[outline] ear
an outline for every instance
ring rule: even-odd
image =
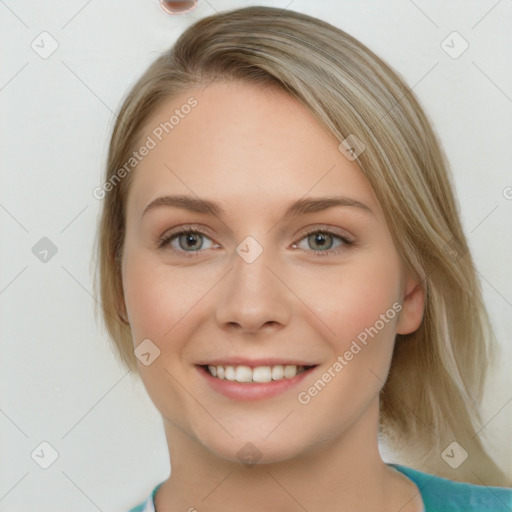
[[[423,317],[425,302],[425,296],[424,283],[411,275],[409,275],[406,280],[402,305],[397,325],[397,334],[408,334],[416,331],[419,327]]]

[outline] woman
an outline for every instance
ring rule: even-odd
[[[288,10],[254,6],[210,16],[189,27],[172,48],[151,65],[125,99],[112,135],[105,181],[97,196],[104,199],[98,237],[99,281],[105,323],[122,361],[141,377],[151,399],[163,416],[172,473],[137,510],[365,510],[401,511],[511,510],[512,490],[498,487],[510,484],[479,441],[477,404],[486,378],[482,362],[490,361],[493,337],[450,184],[445,158],[420,104],[398,75],[379,57],[348,34],[320,20]],[[404,465],[385,464],[379,452],[379,435],[394,448]]]

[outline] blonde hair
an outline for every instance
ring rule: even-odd
[[[482,298],[480,286],[459,217],[449,177],[447,160],[425,114],[410,88],[384,61],[352,36],[321,20],[296,12],[266,7],[250,7],[224,12],[199,20],[182,34],[173,47],[156,59],[132,88],[123,103],[112,134],[104,183],[111,182],[136,147],[150,115],[165,101],[182,92],[215,80],[233,80],[281,87],[308,108],[323,126],[340,141],[354,134],[366,147],[356,160],[382,206],[397,249],[406,267],[420,279],[426,293],[424,317],[418,331],[407,335],[397,335],[390,372],[381,394],[381,433],[404,464],[453,479],[489,485],[508,485],[507,479],[486,452],[476,433],[481,421],[478,410],[483,393],[487,366],[491,360],[494,337]],[[133,174],[129,173],[105,194],[98,227],[97,268],[103,320],[120,360],[132,373],[137,371],[130,329],[125,319],[121,267],[125,222],[125,205]],[[441,457],[442,450],[455,440],[469,453],[468,459],[456,470],[451,469]]]

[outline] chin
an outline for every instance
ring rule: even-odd
[[[285,462],[303,454],[305,443],[296,437],[285,439],[277,435],[273,440],[265,439],[261,434],[252,436],[246,433],[246,435],[239,437],[235,435],[233,439],[227,435],[220,438],[210,438],[198,440],[210,453],[219,458],[231,462],[243,464],[249,467],[256,465],[272,464]]]

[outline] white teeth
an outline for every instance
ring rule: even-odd
[[[235,370],[235,380],[239,382],[251,382],[252,378],[252,371],[250,367],[244,366],[237,366]]]
[[[296,366],[290,365],[288,365],[284,367],[284,377],[287,378],[291,378],[295,376],[296,374]]]
[[[269,366],[264,366],[260,367],[257,367],[252,370],[252,379],[254,382],[258,382],[262,383],[269,382],[272,380],[272,374],[271,367]]]
[[[226,366],[225,369],[225,379],[228,380],[232,381],[236,380],[236,376],[235,369],[233,366]]]
[[[273,367],[272,368],[272,375],[271,375],[273,380],[279,380],[283,378],[284,376],[284,367],[281,365],[277,365]]]
[[[289,365],[261,366],[253,368],[244,365],[236,366],[220,366],[208,365],[208,370],[211,375],[217,378],[244,383],[252,382],[265,383],[279,380],[292,378],[306,370],[304,366]]]

